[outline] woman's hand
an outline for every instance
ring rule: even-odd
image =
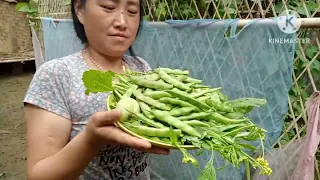
[[[170,150],[151,146],[150,142],[130,135],[114,125],[116,121],[120,120],[121,116],[121,112],[118,110],[110,110],[112,111],[99,112],[95,113],[88,122],[86,127],[84,133],[88,142],[89,143],[94,146],[101,146],[105,144],[121,144],[142,151],[151,153],[168,155]]]

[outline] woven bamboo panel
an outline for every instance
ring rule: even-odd
[[[25,14],[16,11],[15,8],[16,3],[11,3],[4,1],[0,1],[0,53],[8,53],[6,54],[15,53],[21,53],[28,52],[32,51],[32,42],[30,29],[28,25],[29,22]]]
[[[40,0],[39,3],[39,12],[40,16],[44,17],[61,18],[70,18],[71,13],[70,4],[71,0]]]

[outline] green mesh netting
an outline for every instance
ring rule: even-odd
[[[296,34],[285,34],[278,28],[276,20],[255,20],[245,26],[240,32],[235,31],[238,20],[225,20],[221,21],[211,20],[169,21],[165,23],[149,23],[145,22],[142,30],[134,45],[134,49],[137,55],[145,59],[153,68],[160,67],[165,67],[187,69],[191,71],[191,75],[197,78],[202,79],[204,83],[215,87],[222,87],[224,92],[231,99],[243,97],[267,98],[268,106],[253,110],[249,115],[253,122],[262,126],[267,130],[265,147],[270,148],[279,136],[282,129],[283,118],[288,110],[288,92],[292,85],[292,75],[295,44],[284,40],[296,39]],[[42,24],[44,32],[45,54],[45,61],[64,56],[83,49],[74,32],[71,19],[56,23],[47,18],[42,18]],[[196,179],[200,171],[209,159],[211,154],[206,152],[201,157],[196,157],[199,161],[200,169],[196,169],[192,166],[181,163],[182,155],[177,151],[173,151],[170,156],[151,156],[151,169],[152,179],[181,180]],[[239,170],[229,165],[223,170],[217,170],[217,179],[232,180],[238,180],[242,178],[244,169]],[[215,168],[224,166],[224,160],[216,153]],[[225,31],[231,30],[230,36],[225,36]],[[192,153],[194,156],[197,151]]]

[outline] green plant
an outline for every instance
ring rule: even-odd
[[[189,71],[176,69],[162,68],[158,68],[147,72],[137,72],[129,70],[122,74],[116,74],[112,72],[106,72],[91,70],[84,72],[83,77],[84,86],[87,88],[86,93],[111,92],[108,101],[108,109],[126,109],[125,114],[132,113],[116,123],[118,126],[150,141],[156,141],[161,143],[169,148],[179,149],[183,156],[182,162],[191,164],[199,169],[198,161],[186,150],[189,148],[195,148],[200,150],[218,151],[226,161],[239,168],[241,164],[246,163],[254,168],[261,168],[261,174],[270,175],[271,171],[267,163],[263,158],[263,143],[265,130],[252,123],[245,115],[256,107],[264,106],[267,100],[252,98],[241,98],[229,101],[227,96],[223,94],[220,87],[216,88],[208,87],[197,87],[194,85],[201,85],[202,81],[190,77]],[[200,174],[199,179],[215,179],[215,170],[211,159]],[[262,154],[260,158],[255,159],[244,151],[254,151],[260,148],[249,144],[257,140],[261,142]],[[225,117],[224,115],[230,112],[239,112],[244,115],[236,119]],[[165,92],[167,97],[158,98],[154,99],[150,96],[151,92]],[[172,101],[161,102],[162,98],[177,100],[180,102]],[[112,83],[113,77],[118,77],[120,81]],[[217,109],[211,104],[210,98],[213,102],[218,104]],[[134,110],[131,106],[138,107]],[[188,76],[183,78],[180,76]],[[149,111],[149,115],[145,113]],[[159,80],[154,81],[155,78]]]
[[[23,2],[17,3],[16,8],[16,10],[27,14],[28,17],[37,17],[39,12],[38,7],[38,1],[36,0],[31,0],[28,2]]]

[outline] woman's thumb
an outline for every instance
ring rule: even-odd
[[[114,124],[116,121],[120,120],[121,116],[122,115],[120,110],[114,109],[115,110],[99,112],[95,113],[92,117],[92,120],[93,122],[96,127],[100,127],[102,126]]]

